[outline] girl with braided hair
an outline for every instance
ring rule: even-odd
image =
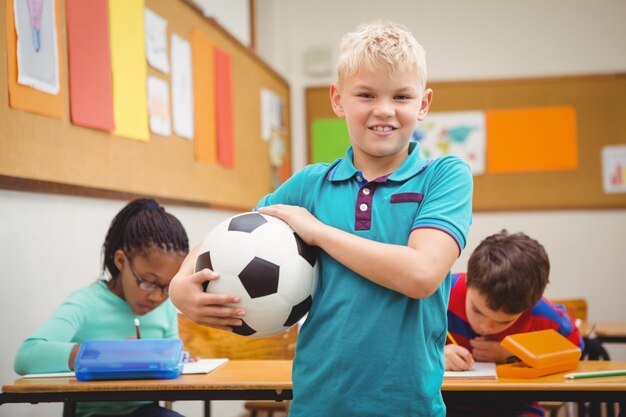
[[[178,337],[177,312],[169,300],[169,284],[189,250],[187,234],[180,221],[152,199],[137,199],[127,204],[113,219],[108,231],[102,248],[103,262],[103,278],[86,287],[72,293],[43,325],[24,341],[16,356],[14,368],[18,374],[60,372],[72,370],[80,342],[91,339],[121,339],[135,337],[135,318],[140,317],[142,338],[167,338]],[[162,408],[156,402],[134,401],[133,402],[77,403],[76,414],[80,416],[112,415],[134,417],[144,416],[181,417],[179,413]]]

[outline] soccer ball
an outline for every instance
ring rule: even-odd
[[[236,305],[247,310],[241,326],[233,326],[234,333],[244,336],[257,337],[266,337],[282,332],[296,323],[309,311],[317,284],[317,256],[314,248],[304,243],[286,223],[275,217],[252,212],[234,216],[219,224],[210,232],[203,242],[195,263],[195,272],[208,268],[220,274],[219,279],[205,283],[205,292],[238,295],[241,301]]]

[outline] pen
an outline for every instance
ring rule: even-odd
[[[140,323],[138,318],[135,318],[134,321],[136,332],[136,337],[137,339],[141,339],[140,327]]]
[[[617,376],[626,375],[626,369],[622,369],[618,370],[614,370],[600,371],[589,372],[571,373],[564,375],[565,378],[570,379],[578,379],[587,378],[602,377]]]
[[[448,338],[453,344],[458,345],[457,341],[454,338],[450,332],[448,330],[447,335]]]

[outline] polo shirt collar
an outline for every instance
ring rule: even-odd
[[[412,177],[418,173],[427,165],[429,161],[421,156],[419,150],[419,143],[412,141],[409,145],[408,152],[408,156],[401,166],[387,177],[388,180],[402,182]],[[353,150],[351,145],[347,150],[344,158],[340,160],[331,173],[328,178],[331,181],[343,181],[351,178],[360,173],[353,165]],[[368,179],[369,182],[375,179]]]

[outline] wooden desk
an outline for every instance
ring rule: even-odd
[[[208,374],[198,375],[184,375],[174,380],[152,380],[79,382],[72,378],[47,378],[19,379],[3,386],[0,396],[0,404],[8,403],[147,400],[272,400],[278,401],[291,399],[291,360],[239,361],[234,360]],[[563,373],[530,380],[518,379],[446,379],[441,388],[445,400],[464,401],[522,400],[589,401],[626,401],[626,376],[569,380],[564,380]],[[578,368],[580,372],[597,370],[626,369],[626,362],[600,361],[583,361]]]
[[[605,343],[626,343],[626,322],[622,321],[608,321],[606,322],[596,322],[594,329],[596,337],[600,340]]]
[[[518,400],[533,401],[595,401],[599,402],[618,401],[622,402],[626,401],[626,376],[605,377],[570,380],[563,377],[564,373],[560,373],[539,378],[529,379],[502,378],[498,379],[445,379],[441,389],[445,400],[467,402],[492,400],[496,398],[500,401]],[[576,371],[565,372],[582,372],[626,369],[626,362],[606,361],[581,361]]]

